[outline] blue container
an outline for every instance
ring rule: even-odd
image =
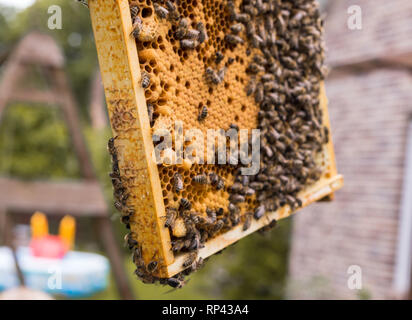
[[[110,269],[110,265],[107,258],[99,254],[73,251],[68,252],[63,259],[58,259],[40,258],[32,256],[29,248],[21,247],[17,251],[17,258],[25,279],[25,285],[30,288],[47,292],[51,294],[57,294],[73,298],[86,297],[94,294],[107,288]],[[11,250],[7,247],[0,247],[0,290],[3,290],[15,287],[19,285],[18,279]]]

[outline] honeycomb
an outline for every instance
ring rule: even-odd
[[[231,25],[227,15],[225,1],[181,1],[175,5],[181,16],[189,19],[192,29],[199,22],[203,22],[209,39],[192,51],[183,50],[175,36],[177,26],[165,19],[160,19],[155,13],[152,0],[130,1],[131,8],[136,4],[140,9],[138,14],[145,26],[157,25],[157,31],[151,41],[136,41],[141,68],[150,74],[151,86],[144,91],[147,102],[154,105],[154,119],[153,131],[162,127],[173,133],[175,121],[182,121],[185,129],[198,128],[206,137],[207,129],[222,129],[227,130],[232,123],[243,129],[253,129],[257,127],[257,115],[259,108],[252,97],[246,95],[245,86],[248,80],[245,69],[252,59],[253,54],[246,55],[247,46],[231,47],[223,40]],[[160,167],[162,190],[165,206],[177,207],[180,197],[188,198],[196,212],[206,214],[206,208],[227,208],[229,204],[229,194],[226,188],[234,182],[234,169],[229,166],[200,165],[195,164],[188,170],[174,166]],[[226,189],[215,191],[212,186],[194,186],[191,179],[196,175],[215,172],[225,181]],[[210,86],[205,78],[205,70],[207,66],[218,67],[227,66],[228,70],[221,85]],[[180,195],[173,192],[173,178],[176,173],[183,175],[184,189]],[[201,123],[197,119],[201,106],[208,106],[208,116]],[[218,66],[215,62],[215,54],[219,51],[225,56]],[[167,105],[166,112],[160,108]],[[229,59],[234,59],[229,66]]]
[[[158,281],[179,288],[183,282],[183,275],[195,270],[203,263],[196,259],[196,252],[210,240],[242,223],[246,231],[249,218],[260,219],[263,214],[287,206],[295,210],[303,204],[298,195],[320,179],[330,177],[328,149],[328,129],[321,106],[321,82],[324,78],[322,32],[323,28],[316,3],[311,0],[174,0],[134,0],[129,2],[130,16],[133,26],[131,35],[135,38],[141,73],[141,85],[144,91],[152,133],[164,128],[174,135],[175,123],[181,122],[185,130],[197,128],[206,138],[208,129],[221,129],[238,128],[251,130],[257,128],[261,130],[261,160],[259,173],[245,182],[239,170],[241,166],[204,164],[186,160],[177,165],[159,164],[158,169],[164,208],[164,223],[169,229],[173,253],[189,252],[186,271],[166,280],[154,277],[158,262],[140,258],[142,249],[137,242],[137,235],[131,231],[125,238],[133,252],[133,259],[137,266],[136,274],[145,282]],[[127,212],[121,220],[129,227],[135,212],[127,209],[128,199],[124,197],[123,206],[119,201],[115,205],[120,211]],[[113,139],[109,148],[113,157],[113,177],[121,182],[116,152],[117,142]],[[196,229],[202,218],[220,226],[215,229]],[[116,120],[114,115],[111,119],[112,127],[130,126],[125,119]],[[240,184],[253,190],[247,195],[235,190]],[[209,182],[215,174],[223,184],[220,188]],[[194,183],[195,178],[204,175],[209,183]],[[208,115],[200,120],[199,115],[206,107]],[[179,193],[176,189],[176,176],[182,185]],[[177,150],[177,142],[173,141],[173,149]],[[243,197],[239,204],[233,199]]]

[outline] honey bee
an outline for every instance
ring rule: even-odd
[[[235,19],[235,21],[242,22],[240,23],[246,24],[251,21],[250,15],[246,13],[239,13],[241,14],[236,14]]]
[[[190,210],[192,206],[189,200],[185,198],[181,198],[179,204],[179,211],[181,211]]]
[[[186,36],[189,39],[198,40],[200,32],[199,31],[194,29],[191,29],[187,31]]]
[[[178,278],[171,277],[173,278],[168,278],[167,280],[167,284],[173,288],[182,288],[184,286],[185,282],[183,280],[179,280]]]
[[[251,42],[253,47],[256,48],[258,48],[262,46],[264,42],[262,38],[258,35],[257,34],[253,34],[251,38]]]
[[[169,14],[169,11],[165,8],[161,6],[157,3],[153,3],[155,12],[159,18],[164,19],[168,18]]]
[[[225,184],[223,180],[224,179],[219,179],[215,186],[215,189],[218,190],[222,190],[224,188]]]
[[[136,16],[133,20],[133,28],[131,33],[135,39],[138,39],[140,34],[143,27],[143,23],[140,17]]]
[[[254,55],[253,57],[253,61],[260,66],[265,66],[267,62],[265,58],[259,55]],[[264,77],[262,75],[262,81],[264,81]],[[273,75],[270,76],[273,77]]]
[[[197,258],[197,252],[193,252],[192,254],[191,252],[183,263],[183,267],[186,268],[187,268],[193,265],[195,262]]]
[[[263,101],[264,97],[264,88],[262,83],[260,82],[256,85],[256,89],[254,95],[256,104],[257,103],[261,103]]]
[[[141,86],[145,89],[149,87],[150,85],[150,75],[145,71],[144,70],[141,74]]]
[[[123,192],[121,191],[125,190],[122,183],[120,178],[116,177],[112,177],[111,182],[112,180],[112,184],[114,189],[120,191],[118,192]]]
[[[140,246],[136,246],[132,254],[132,258],[134,263],[138,266],[144,266],[144,262],[142,258],[142,250]]]
[[[210,223],[215,223],[217,218],[217,216],[216,211],[212,210],[211,211],[208,207],[206,210],[207,215],[210,220]]]
[[[237,182],[235,182],[230,188],[233,193],[238,193],[242,191],[243,187],[243,185]]]
[[[229,12],[231,16],[231,20],[234,20],[234,16],[236,15],[235,6],[235,4],[233,0],[228,0],[227,3],[227,7]]]
[[[218,64],[224,59],[224,55],[221,53],[223,52],[217,51],[215,55],[215,63]]]
[[[256,16],[258,13],[256,9],[253,5],[249,4],[245,4],[243,7],[243,12],[247,13],[251,16]]]
[[[188,20],[185,18],[184,18],[179,21],[179,24],[175,34],[176,39],[180,40],[184,38],[186,35],[188,31]]]
[[[207,35],[206,30],[203,23],[202,22],[198,22],[196,26],[196,27],[199,32],[198,40],[201,45],[207,38]]]
[[[252,196],[256,193],[254,189],[247,187],[249,188],[246,188],[244,192],[245,196]]]
[[[202,121],[207,117],[208,113],[208,108],[206,106],[202,106],[202,108],[200,110],[198,117],[198,121]]]
[[[173,184],[175,192],[178,193],[182,191],[183,189],[183,180],[181,174],[177,173],[176,173],[173,178]]]
[[[283,57],[281,60],[285,65],[287,68],[293,69],[297,69],[297,64],[292,58],[288,57]]]
[[[128,216],[122,216],[120,219],[123,224],[125,224],[127,229],[130,229],[130,217]]]
[[[223,227],[224,226],[224,222],[221,218],[221,220],[217,220],[215,224],[213,225],[212,230],[211,228],[212,233],[216,233],[220,231]]]
[[[151,261],[147,266],[147,270],[150,274],[151,273],[155,272],[158,266],[158,262],[156,261]]]
[[[230,214],[237,213],[238,213],[239,209],[232,203],[229,203],[228,210],[229,208],[229,212]]]
[[[274,154],[272,150],[269,145],[262,145],[263,150],[266,155],[268,158],[272,158]]]
[[[245,218],[242,229],[244,231],[248,230],[250,228],[252,220],[251,216],[253,215],[250,212],[245,214]]]
[[[243,195],[237,194],[232,194],[230,197],[230,201],[235,204],[242,202],[246,201],[245,200],[245,197]]]
[[[244,42],[244,40],[240,37],[236,35],[231,34],[227,34],[224,39],[225,39],[226,42],[231,45],[243,44]]]
[[[289,178],[288,177],[284,175],[281,175],[280,174],[279,179],[282,183],[287,184],[289,182]]]
[[[278,14],[277,18],[276,19],[276,24],[281,34],[284,34],[286,30],[287,26],[285,21],[281,14]]]
[[[117,139],[117,135],[116,137],[113,137],[108,140],[108,143],[107,147],[110,155],[112,155],[112,156],[116,154],[115,140]]]
[[[222,78],[219,76],[217,72],[210,67],[209,66],[206,70],[206,79],[211,83],[216,85],[221,83],[222,82]]]
[[[197,40],[189,39],[184,39],[180,40],[180,42],[181,48],[185,50],[190,49],[194,49],[198,46],[199,42]]]
[[[209,174],[209,179],[212,186],[216,186],[220,178],[216,173],[212,172],[210,173]]]
[[[272,15],[266,15],[264,19],[264,25],[267,31],[269,32],[275,29],[274,26],[274,20]]]
[[[234,213],[230,215],[230,221],[231,221],[233,226],[235,226],[239,224],[240,222],[240,215],[238,213]]]
[[[269,224],[263,227],[259,230],[260,233],[264,233],[269,231],[275,227],[276,227],[277,223],[277,221],[278,220],[274,219],[272,220],[271,220]]]
[[[133,247],[134,247],[138,245],[138,242],[132,238],[132,234],[131,233],[127,233],[124,238],[125,245],[129,248],[130,251]]]
[[[118,194],[114,194],[117,200],[119,200],[122,205],[125,206],[128,198],[129,198],[129,194],[123,193],[121,193],[120,196]]]
[[[177,240],[172,241],[172,248],[173,252],[179,252],[185,247],[185,243],[184,240],[179,239]]]
[[[226,72],[226,68],[224,67],[220,69],[217,74],[219,79],[220,79],[220,82],[222,82],[224,78]]]
[[[260,72],[265,72],[265,68],[262,66],[256,63],[252,63],[248,65],[247,72],[254,74],[256,74]]]
[[[290,22],[289,22],[292,27],[294,27],[298,26],[301,20],[307,15],[305,11],[301,10],[298,10],[291,19]]]
[[[191,271],[196,271],[202,268],[204,264],[204,260],[205,261],[203,258],[199,258],[198,260],[194,262],[191,266]]]
[[[180,15],[176,8],[176,6],[169,0],[166,1],[166,5],[168,12],[169,12],[168,17],[170,21],[175,22],[180,20]]]
[[[173,228],[175,221],[177,217],[177,213],[176,209],[172,208],[167,208],[166,218],[165,225],[166,228],[169,227]]]
[[[156,278],[146,272],[145,268],[142,266],[138,266],[134,272],[141,281],[146,284],[150,284],[155,283]]]
[[[114,198],[121,201],[126,200],[129,196],[129,195],[125,193],[125,188],[122,188],[118,189],[114,188],[113,194]]]
[[[196,212],[191,212],[190,214],[190,218],[193,223],[197,226],[199,225],[203,225],[207,224],[207,221],[200,213]]]
[[[206,175],[202,174],[203,175],[197,175],[192,178],[192,181],[197,184],[204,185],[208,183],[208,180]]]
[[[202,246],[200,241],[201,237],[199,232],[195,232],[195,233],[192,239],[191,240],[189,247],[188,245],[188,250],[193,251],[197,250]]]
[[[115,160],[112,164],[112,171],[113,172],[109,173],[109,176],[113,178],[120,177],[120,171],[118,166],[118,162],[116,161]]]
[[[121,202],[117,201],[114,202],[114,206],[118,211],[122,212],[123,210],[123,206]]]
[[[257,221],[258,220],[265,214],[265,207],[264,205],[260,205],[259,208],[258,206],[254,212],[254,217]]]
[[[286,195],[285,198],[287,202],[292,206],[290,207],[294,207],[296,201],[294,197],[290,195]]]
[[[230,28],[233,34],[237,34],[241,32],[242,31],[244,27],[241,23],[236,23],[238,24],[233,24]]]
[[[246,94],[249,96],[255,93],[256,89],[256,80],[255,78],[251,78],[246,87]]]
[[[223,216],[224,212],[224,209],[221,207],[219,207],[216,211],[216,215],[219,216]]]
[[[133,22],[135,18],[136,18],[140,11],[140,8],[136,5],[131,5],[130,7],[130,11],[132,20]]]
[[[245,175],[242,175],[240,180],[243,186],[245,186],[249,185],[250,181],[250,180],[249,176]]]

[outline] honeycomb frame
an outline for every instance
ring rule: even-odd
[[[152,131],[147,110],[147,103],[152,99],[151,95],[160,95],[154,87],[149,96],[141,86],[141,67],[145,65],[143,48],[138,48],[135,39],[131,35],[133,30],[129,0],[89,0],[89,4],[93,28],[110,120],[118,152],[120,174],[126,178],[127,188],[132,197],[131,204],[136,212],[130,223],[132,233],[136,235],[136,240],[143,245],[142,255],[146,265],[155,257],[159,264],[155,274],[161,278],[169,278],[184,270],[183,263],[187,256],[183,253],[175,256],[171,248],[171,237],[168,229],[164,227],[165,205],[161,176],[163,168],[157,166],[152,157],[154,147],[152,141]],[[323,169],[322,178],[299,194],[302,201],[302,208],[331,194],[343,186],[343,177],[337,174],[332,139],[324,147],[323,158],[326,163]],[[252,222],[250,228],[243,232],[241,224],[207,241],[204,248],[199,249],[197,257],[206,258],[267,225],[274,219],[286,218],[293,213],[288,205],[282,207],[275,212],[265,214],[263,218]],[[323,111],[324,125],[330,128],[327,107],[327,100],[323,84],[321,84],[320,106]],[[238,52],[239,60],[247,59],[246,55]],[[157,72],[166,75],[168,71],[164,68]]]

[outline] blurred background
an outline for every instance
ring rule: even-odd
[[[37,209],[48,215],[50,234],[62,233],[61,217],[65,214],[76,216],[76,234],[74,248],[81,253],[94,253],[109,259],[100,261],[108,268],[111,262],[108,284],[86,293],[81,297],[100,299],[136,298],[141,299],[329,299],[333,298],[364,299],[410,298],[412,210],[412,128],[411,123],[412,99],[412,42],[409,38],[412,30],[412,3],[407,0],[383,1],[321,1],[321,7],[326,17],[327,63],[331,70],[326,83],[338,169],[345,177],[345,187],[336,194],[333,202],[321,202],[302,210],[294,217],[281,221],[275,230],[266,235],[253,234],[211,259],[202,270],[191,276],[191,280],[183,289],[170,292],[169,288],[142,284],[133,274],[133,267],[128,249],[123,246],[125,230],[113,206],[112,189],[107,174],[110,170],[110,160],[105,146],[111,133],[108,123],[88,9],[72,0],[0,0],[0,226],[0,240],[15,247],[28,245],[30,240],[30,217]],[[47,23],[50,16],[49,7],[57,4],[62,10],[62,29],[50,30]],[[348,27],[349,9],[354,4],[362,9],[361,30]],[[360,285],[350,286],[351,269],[361,273]],[[59,189],[60,201],[49,203],[46,196]],[[79,296],[58,293],[53,296],[60,299]],[[2,283],[2,255],[0,249],[0,290]],[[17,256],[25,254],[17,250]]]

